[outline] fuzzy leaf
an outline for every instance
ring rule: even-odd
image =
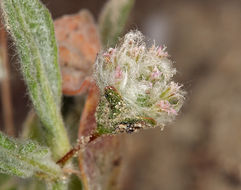
[[[115,45],[118,40],[118,38],[121,34],[124,28],[126,22],[130,13],[132,6],[133,8],[134,2],[136,0],[109,0],[106,4],[101,13],[99,18],[99,25],[102,42],[104,46],[111,46]]]
[[[44,133],[43,129],[42,124],[39,119],[35,112],[32,109],[28,114],[24,122],[22,127],[22,131],[21,138],[24,139],[30,139],[39,143],[40,145],[47,146],[44,135]]]
[[[5,174],[0,174],[0,188],[2,190],[41,190],[45,189],[46,186],[44,182],[45,181],[39,180],[37,178],[33,178],[23,179],[12,176],[9,176]],[[3,179],[6,181],[2,182],[1,180]]]
[[[39,117],[45,128],[47,142],[51,148],[53,153],[53,156],[56,160],[62,156],[68,151],[70,147],[60,112],[61,92],[61,79],[59,65],[58,66],[57,47],[55,37],[53,23],[50,15],[47,9],[37,0],[2,0],[1,5],[7,30],[10,32],[15,42],[20,59],[22,72],[26,83],[28,87],[29,94]]]
[[[34,175],[41,177],[48,177],[48,179],[56,179],[61,178],[62,172],[59,166],[53,161],[52,161],[50,153],[48,149],[40,146],[36,143],[32,141],[18,141],[13,139],[6,136],[0,132],[0,173],[4,173],[10,175],[12,175],[24,178],[33,176]]]

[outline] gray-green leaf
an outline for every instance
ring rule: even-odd
[[[70,147],[69,143],[60,112],[61,96],[61,80],[60,69],[58,63],[58,55],[53,24],[50,13],[48,11],[38,0],[2,0],[1,5],[4,17],[6,27],[14,39],[18,53],[20,58],[21,68],[25,81],[28,87],[29,94],[39,117],[45,128],[47,142],[51,149],[52,150],[54,159],[57,160],[61,157],[68,151]]]
[[[54,180],[62,178],[63,173],[61,169],[51,158],[50,152],[48,148],[42,147],[36,143],[32,141],[23,141],[15,140],[7,136],[0,132],[0,173],[6,173],[4,174],[12,175],[25,178],[30,177],[34,175],[41,177],[46,177],[50,180]]]
[[[127,20],[132,7],[133,7],[134,3],[135,0],[109,0],[104,7],[100,15],[99,24],[101,39],[104,46],[111,46],[115,45],[118,40],[118,38],[121,34],[123,30]]]

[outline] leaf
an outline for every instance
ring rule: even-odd
[[[4,174],[0,174],[0,189],[7,190],[13,190],[17,189],[17,185],[15,183],[14,178],[8,175]]]
[[[129,15],[132,7],[133,7],[135,0],[109,0],[104,7],[100,15],[99,20],[99,26],[100,30],[101,38],[103,45],[107,47],[112,46],[114,46],[118,40],[118,38],[121,34],[123,30]]]
[[[39,143],[40,145],[47,146],[44,135],[44,131],[41,129],[43,128],[41,123],[38,117],[34,111],[35,110],[30,110],[30,111],[27,116],[24,122],[22,127],[22,131],[21,138],[24,139],[30,139]]]
[[[80,87],[85,79],[87,77],[91,76],[92,72],[93,65],[97,54],[100,50],[101,46],[97,28],[94,19],[92,15],[89,11],[85,10],[81,10],[79,13],[71,15],[67,15],[57,19],[54,21],[56,36],[59,48],[60,62],[63,80],[63,93],[66,95],[75,95],[81,93]]]
[[[15,140],[6,136],[0,132],[0,172],[5,174],[12,175],[24,178],[29,177],[35,175],[42,178],[46,177],[50,180],[55,180],[61,178],[63,174],[61,169],[51,158],[50,152],[47,148],[39,146],[38,144],[32,141],[23,141]]]
[[[103,136],[105,137],[100,137],[93,142],[87,145],[84,150],[81,151],[79,155],[79,165],[81,172],[83,186],[85,190],[101,189],[108,190],[116,190],[118,185],[118,175],[120,170],[121,158],[121,148],[118,136]],[[79,130],[79,138],[87,137],[96,132],[97,128],[95,117],[95,111],[98,104],[99,98],[99,93],[98,88],[94,83],[89,91],[89,92],[84,109],[82,113]]]
[[[41,190],[45,189],[46,186],[44,182],[39,180],[36,178],[23,179],[12,176],[9,176],[4,174],[0,174],[0,189],[3,190]],[[7,179],[2,183],[1,182],[1,178],[4,177],[4,179],[6,175]]]
[[[95,142],[88,144],[84,151],[81,152],[79,156],[79,164],[82,176],[82,182],[85,190],[101,189],[108,190],[117,190],[119,185],[119,175],[121,167],[122,158],[120,149],[121,149],[118,136],[105,136],[97,139]]]
[[[19,189],[29,190],[41,190],[46,189],[46,185],[45,182],[39,180],[35,178],[31,178],[31,179],[27,181],[27,184],[25,179],[24,182],[26,182],[21,185],[23,186],[18,189],[21,190]],[[18,185],[19,187],[19,182]]]
[[[92,83],[90,86],[84,108],[82,113],[80,122],[79,127],[79,137],[83,136],[87,136],[93,133],[96,129],[96,122],[95,118],[96,108],[98,104],[100,95],[99,92],[99,90],[95,83]]]
[[[51,148],[53,156],[56,160],[65,154],[70,148],[70,147],[60,112],[61,94],[61,79],[59,66],[58,64],[57,47],[55,39],[54,29],[51,17],[47,9],[37,0],[2,0],[1,5],[5,21],[6,28],[10,33],[14,40],[20,58],[21,68],[31,99],[39,117],[44,126],[45,134],[47,142]]]

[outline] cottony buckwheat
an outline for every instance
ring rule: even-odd
[[[138,31],[131,31],[125,35],[120,44],[113,48],[111,48],[105,52],[98,55],[95,65],[95,71],[94,75],[102,95],[97,111],[96,115],[98,127],[100,131],[110,131],[115,132],[118,130],[122,132],[131,132],[137,130],[135,129],[157,126],[163,126],[167,123],[172,121],[179,111],[183,104],[185,94],[180,85],[171,80],[176,73],[176,69],[172,67],[172,62],[169,58],[168,54],[165,50],[165,48],[153,46],[148,49],[144,41],[144,36]]]

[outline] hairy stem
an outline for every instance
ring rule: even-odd
[[[69,160],[83,148],[89,144],[90,143],[97,139],[99,136],[100,138],[100,134],[96,133],[93,134],[89,137],[87,142],[83,143],[81,142],[83,141],[79,141],[74,148],[73,148],[68,152],[60,159],[56,162],[58,164],[62,166],[64,166],[67,161]]]

